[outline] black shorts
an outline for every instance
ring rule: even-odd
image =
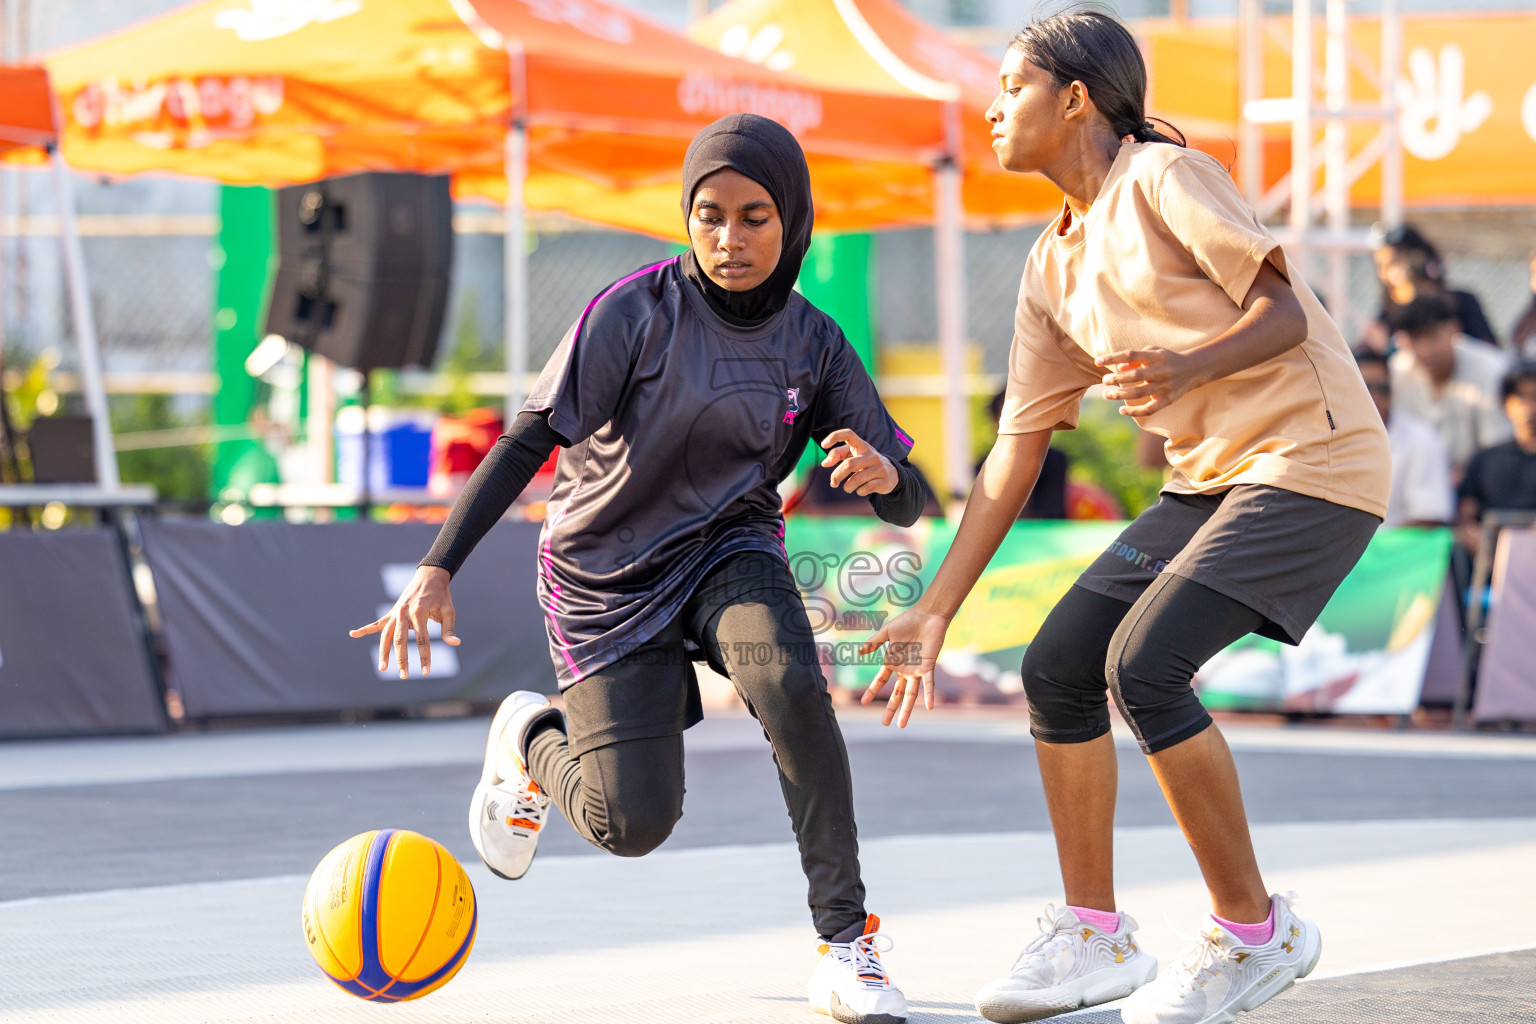
[[[1238,601],[1264,616],[1268,622],[1256,633],[1292,645],[1298,644],[1364,551],[1381,520],[1368,512],[1268,485],[1240,485],[1218,495],[1196,495],[1162,492],[1154,505],[1137,517],[1079,578],[1076,585],[1114,599],[1134,603],[1162,572],[1184,577]]]
[[[750,593],[764,592],[766,599],[785,608],[780,618],[790,625],[803,624],[804,641],[812,639],[803,601],[783,557],[752,551],[729,555],[708,571],[675,618],[661,632],[625,656],[588,675],[562,691],[570,751],[573,757],[616,742],[680,734],[704,718],[693,661],[708,661],[717,673],[728,676],[726,667],[707,655],[703,635],[717,615],[729,604]],[[792,630],[798,640],[801,629]]]

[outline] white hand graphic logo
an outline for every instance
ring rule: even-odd
[[[1447,44],[1440,49],[1438,66],[1429,48],[1417,47],[1410,52],[1408,60],[1409,79],[1399,83],[1398,98],[1401,108],[1399,120],[1403,146],[1412,155],[1425,161],[1442,159],[1454,150],[1462,137],[1481,126],[1492,112],[1492,100],[1487,92],[1480,90],[1464,97],[1464,55],[1459,45]]]
[[[734,25],[721,36],[719,48],[726,55],[762,65],[774,71],[785,71],[795,65],[796,57],[791,51],[779,48],[784,39],[784,30],[778,24],[768,24],[753,34],[746,25]]]
[[[264,41],[293,33],[309,25],[329,22],[359,12],[363,6],[362,0],[249,0],[249,9],[231,9],[218,12],[214,22],[216,27],[233,30],[242,41]]]

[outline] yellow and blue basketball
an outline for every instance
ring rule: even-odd
[[[318,864],[306,888],[301,921],[309,951],[324,973],[340,987],[364,1000],[390,1002],[413,999],[440,988],[456,974],[472,949],[477,923],[476,898],[466,873],[451,853],[436,841],[413,831],[389,829],[365,832],[337,846]]]

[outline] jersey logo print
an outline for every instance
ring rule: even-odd
[[[798,400],[799,388],[788,388],[786,392],[789,404],[789,408],[785,413],[783,419],[783,423],[788,424],[793,424],[796,416],[800,410],[798,406]]]

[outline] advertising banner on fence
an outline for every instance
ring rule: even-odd
[[[1483,654],[1474,702],[1474,717],[1481,721],[1536,721],[1536,642],[1536,532],[1507,530],[1500,534],[1493,582],[1495,597],[1490,613],[1487,646]]]
[[[1381,530],[1299,646],[1292,647],[1251,635],[1215,657],[1201,671],[1196,681],[1207,707],[1308,712],[1407,714],[1419,706],[1448,566],[1451,538],[1449,530]]]
[[[554,682],[541,613],[534,592],[537,524],[501,523],[490,531],[452,584],[460,647],[433,643],[433,674],[422,678],[414,641],[407,645],[413,672],[403,681],[396,670],[377,671],[378,638],[352,639],[347,632],[384,614],[408,582],[439,529],[431,524],[338,523],[321,525],[270,522],[231,527],[209,522],[148,522],[144,528],[146,554],[154,574],[164,620],[168,686],[178,693],[189,718],[403,707],[447,700],[497,700],[513,689],[553,690]]]
[[[1450,544],[1448,531],[1382,530],[1299,648],[1256,637],[1245,638],[1208,664],[1197,681],[1209,707],[1403,714],[1418,705],[1446,573]],[[857,658],[856,646],[882,623],[918,601],[953,538],[954,526],[929,519],[904,532],[874,520],[790,518],[785,542],[791,568],[803,593],[827,664],[837,685],[859,687],[873,677],[878,658]],[[1022,522],[1014,526],[949,629],[940,666],[945,692],[987,701],[1012,699],[1023,689],[1017,670],[1023,652],[1051,608],[1087,565],[1114,542],[1125,524],[1101,522]]]
[[[135,614],[127,570],[115,536],[105,528],[51,533],[14,530],[0,534],[0,738],[159,731],[166,726],[162,701],[150,670],[149,654]]]

